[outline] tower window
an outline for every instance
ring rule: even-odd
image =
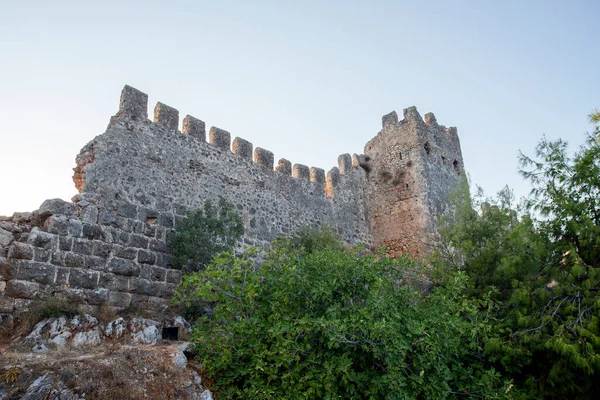
[[[457,174],[460,174],[461,170],[460,172],[460,166],[457,160],[454,160],[453,163],[454,170],[455,170]]]

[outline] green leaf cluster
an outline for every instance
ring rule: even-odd
[[[205,201],[204,208],[188,214],[186,218],[177,223],[176,231],[170,242],[174,258],[173,263],[175,268],[189,272],[198,270],[210,262],[214,256],[224,251],[232,250],[242,237],[244,230],[242,218],[235,210],[233,204],[221,198],[216,205],[209,200]]]
[[[494,330],[482,340],[483,361],[492,365],[506,377],[513,380],[518,392],[525,398],[557,398],[588,399],[600,392],[600,297],[600,153],[598,128],[573,157],[569,155],[566,141],[542,139],[537,148],[535,158],[520,155],[521,174],[532,183],[532,194],[525,200],[523,210],[528,213],[517,219],[510,208],[509,191],[505,190],[490,204],[486,202],[480,212],[475,211],[480,204],[471,200],[466,189],[456,196],[456,212],[443,221],[442,243],[431,261],[436,267],[438,282],[444,287],[456,271],[463,271],[469,278],[469,286],[465,292],[470,300],[483,300],[491,290],[497,306],[495,318],[489,321]],[[597,112],[590,116],[592,121],[600,122]]]

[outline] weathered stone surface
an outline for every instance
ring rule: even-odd
[[[292,176],[295,178],[303,180],[309,180],[310,176],[310,174],[309,167],[305,165],[299,164],[294,164],[293,167],[292,172]]]
[[[202,141],[206,141],[205,123],[202,121],[189,115],[187,115],[184,119],[182,123],[182,132],[185,134],[198,139]]]
[[[59,199],[50,199],[43,202],[39,209],[40,218],[44,219],[52,215],[57,215],[76,216],[76,206],[72,203]]]
[[[232,152],[237,155],[244,158],[251,160],[253,155],[253,144],[248,141],[238,137],[233,140],[232,147]]]
[[[8,257],[12,259],[20,259],[31,260],[33,257],[33,247],[26,243],[19,242],[15,242],[8,248]]]
[[[9,245],[14,239],[12,232],[7,231],[1,228],[0,229],[0,247],[8,247]]]
[[[231,135],[229,132],[219,128],[211,127],[209,131],[209,143],[215,146],[220,149],[225,151],[229,150],[230,146],[231,139]]]
[[[124,259],[116,258],[112,258],[109,262],[107,267],[107,271],[118,275],[129,276],[138,276],[140,272],[140,267],[137,263],[129,261]]]
[[[23,299],[32,299],[36,298],[37,294],[39,293],[40,287],[39,283],[27,281],[17,280],[9,280],[6,285],[6,296]]]
[[[35,282],[43,284],[53,284],[55,279],[56,270],[54,265],[42,263],[31,261],[24,261],[20,263],[17,275],[17,279],[24,281],[28,281]]]
[[[278,164],[275,170],[277,172],[287,176],[290,176],[292,172],[292,165],[290,161],[282,158],[278,162]]]
[[[160,102],[158,102],[155,107],[154,112],[154,121],[156,124],[164,126],[167,129],[173,131],[177,131],[178,127],[179,119],[179,111],[171,107]]]

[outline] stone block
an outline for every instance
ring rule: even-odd
[[[437,120],[434,114],[430,112],[424,115],[424,120],[426,124],[431,125],[437,126]]]
[[[250,142],[238,137],[236,137],[233,141],[232,145],[232,149],[233,153],[238,155],[244,158],[251,160],[253,155],[253,146]]]
[[[152,281],[143,278],[133,277],[130,282],[130,291],[136,294],[146,295],[153,296],[160,296],[161,291],[162,293],[164,283]]]
[[[82,237],[89,240],[104,240],[105,238],[104,232],[100,226],[93,224],[85,223],[83,224],[82,233]]]
[[[161,213],[158,218],[158,224],[166,228],[170,229],[174,228],[174,219],[173,214],[169,213]]]
[[[110,306],[125,308],[130,307],[132,295],[129,293],[110,291],[108,295],[108,300],[107,304]]]
[[[290,161],[282,158],[278,162],[278,164],[276,168],[275,166],[275,171],[284,175],[291,176],[292,172],[292,165]]]
[[[90,290],[84,290],[85,299],[88,304],[95,305],[102,305],[108,303],[109,297],[109,290],[104,288],[97,288]]]
[[[65,267],[66,265],[65,260],[66,252],[60,251],[61,250],[57,250],[52,253],[52,255],[50,261],[50,263],[56,266],[60,266]]]
[[[126,85],[123,89],[121,94],[119,110],[118,116],[122,116],[136,120],[143,120],[147,118],[147,111],[148,95],[128,85]]]
[[[382,117],[382,127],[385,128],[388,126],[393,126],[397,124],[398,122],[398,116],[395,110]]]
[[[162,126],[171,131],[177,131],[179,122],[179,111],[176,109],[160,102],[158,102],[155,107],[154,112],[154,122]]]
[[[182,273],[180,270],[170,269],[167,272],[166,279],[167,283],[179,284],[181,280]]]
[[[129,291],[129,284],[130,278],[125,276],[115,275],[111,273],[100,273],[99,279],[98,286],[105,288],[111,291],[116,291],[125,292]]]
[[[52,215],[77,216],[77,208],[74,203],[69,202],[59,199],[50,199],[43,202],[39,209],[39,216],[42,221]]]
[[[92,243],[92,255],[106,259],[107,258],[108,258],[111,252],[111,246],[108,244],[104,242],[100,241],[95,241],[93,242]]]
[[[9,245],[14,239],[13,233],[2,228],[0,228],[0,248],[5,248],[9,246]]]
[[[134,248],[118,246],[119,245],[114,245],[112,249],[113,254],[116,258],[117,257],[129,260],[134,260],[136,257],[138,249]]]
[[[77,254],[70,252],[66,253],[65,254],[64,263],[66,267],[73,268],[84,268],[85,266],[85,259],[83,255]]]
[[[213,145],[222,150],[226,151],[230,149],[231,136],[229,132],[219,128],[211,127],[209,131],[209,143]]]
[[[130,307],[135,308],[141,309],[145,309],[148,308],[148,304],[149,296],[147,295],[136,294],[132,294],[131,299]]]
[[[340,173],[338,167],[334,167],[327,173],[326,178],[326,183],[325,187],[326,193],[328,197],[333,197],[334,193],[335,193],[335,189],[339,184],[341,178],[340,177]]]
[[[13,259],[20,259],[29,260],[33,259],[33,246],[26,243],[17,242],[13,242],[10,246],[8,250],[8,258]]]
[[[71,302],[79,304],[85,304],[87,303],[84,289],[76,288],[67,288],[65,291],[66,296],[68,301]]]
[[[0,257],[0,280],[10,280],[16,278],[16,274],[18,269],[18,264],[14,262],[11,262],[4,257]]]
[[[292,176],[295,178],[303,180],[309,180],[310,178],[310,174],[309,167],[305,165],[299,164],[294,164],[292,171]]]
[[[73,239],[74,238],[61,236],[60,238],[59,236],[59,250],[64,251],[71,251],[72,249]]]
[[[94,256],[84,256],[84,262],[85,268],[94,270],[99,271],[106,271],[107,269],[107,263],[106,258],[102,257]]]
[[[83,222],[94,224],[98,224],[98,218],[99,212],[98,207],[97,207],[93,205],[87,205],[81,209],[79,214],[80,218]]]
[[[155,281],[164,282],[166,277],[167,269],[159,267],[153,266],[142,266],[141,268],[140,277],[144,279]]]
[[[51,257],[52,251],[47,249],[39,248],[33,248],[34,252],[33,260],[35,261],[42,262],[49,262],[51,261]]]
[[[164,253],[157,253],[156,256],[156,265],[165,268],[172,268],[173,266],[173,258],[171,255]]]
[[[352,159],[350,155],[346,153],[339,156],[338,157],[338,166],[340,174],[344,175],[348,174],[352,171],[353,167],[352,163]]]
[[[118,275],[129,276],[138,276],[140,272],[140,266],[134,262],[123,259],[117,258],[112,258],[109,262],[107,267],[107,271]]]
[[[68,231],[68,235],[72,236],[77,238],[82,237],[83,229],[83,222],[79,220],[75,219],[70,219],[69,222]]]
[[[116,204],[115,210],[117,214],[118,215],[127,218],[132,219],[136,219],[138,216],[138,207],[135,205],[130,203],[124,202],[120,202]]]
[[[63,267],[58,266],[57,268],[56,266],[56,276],[55,280],[54,285],[61,287],[66,287],[69,283],[69,276],[70,272],[72,269],[71,268]]]
[[[129,247],[139,248],[144,249],[148,248],[149,240],[147,237],[140,235],[135,234],[131,234],[129,238]]]
[[[82,288],[93,289],[98,286],[99,277],[99,273],[96,271],[86,270],[88,269],[71,268],[69,276],[69,286],[76,288]]]
[[[165,242],[165,241],[160,240],[156,239],[150,239],[149,244],[149,250],[159,252],[165,253],[169,253],[171,251]]]
[[[17,298],[33,299],[36,298],[40,290],[40,286],[39,283],[27,281],[19,280],[9,280],[7,283],[5,292],[6,296]]]
[[[423,122],[422,118],[418,112],[416,107],[414,105],[403,110],[404,118],[407,121]]]
[[[176,290],[178,285],[176,284],[170,283],[166,283],[161,285],[161,288],[160,297],[167,299],[171,299],[173,296]]]
[[[62,215],[52,215],[45,220],[43,229],[47,232],[58,235],[64,236],[68,234],[69,220],[66,216]]]
[[[53,284],[55,278],[56,268],[54,265],[31,261],[24,261],[20,263],[17,275],[17,279],[22,280],[31,281],[43,284]]]
[[[74,239],[72,250],[73,254],[74,253],[85,255],[92,255],[93,243],[87,240],[83,239]]]
[[[150,264],[154,264],[156,261],[156,257],[153,252],[143,250],[139,250],[137,255],[137,259],[138,263]]]
[[[14,298],[6,296],[0,296],[0,313],[12,313],[14,309]]]
[[[269,171],[273,171],[274,161],[274,156],[272,152],[268,150],[258,147],[256,147],[254,151],[254,163],[262,166]]]
[[[183,119],[182,126],[182,132],[185,134],[198,139],[205,142],[206,140],[206,132],[205,125],[204,121],[200,120],[189,115],[188,115]]]
[[[34,303],[35,300],[33,299],[19,298],[15,298],[14,307],[14,313],[24,312],[24,311],[28,310],[30,306]]]
[[[38,247],[48,249],[52,249],[53,245],[58,242],[58,236],[45,232],[41,231],[36,227],[34,227],[29,234],[27,241],[31,246]]]
[[[325,182],[325,172],[322,168],[311,167],[309,172],[310,176],[310,181],[322,184],[326,183]]]

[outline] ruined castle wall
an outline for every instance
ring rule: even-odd
[[[347,242],[354,243],[369,243],[370,235],[363,194],[365,175],[361,168],[353,166],[349,155],[340,156],[339,165],[327,174],[322,170],[280,160],[275,171],[273,153],[262,148],[253,148],[252,143],[236,137],[231,144],[231,133],[214,127],[210,129],[207,143],[203,121],[187,116],[181,133],[178,129],[178,111],[159,103],[156,109],[154,122],[147,119],[143,112],[138,116],[127,112],[127,106],[122,105],[119,116],[113,119],[107,131],[88,144],[78,158],[82,173],[76,173],[76,181],[80,182],[83,198],[94,198],[102,208],[108,210],[114,208],[112,203],[122,201],[159,212],[161,217],[174,223],[188,212],[203,207],[205,200],[216,200],[222,197],[234,204],[243,218],[247,241],[259,243],[292,233],[303,226],[317,227],[324,223],[337,228]],[[131,88],[125,88],[122,103],[143,109],[145,98]]]
[[[81,193],[70,202],[50,199],[32,214],[14,216],[0,221],[0,322],[10,320],[14,314],[28,307],[34,299],[60,294],[69,300],[92,307],[107,306],[121,308],[131,307],[156,311],[167,306],[180,278],[180,272],[172,268],[172,257],[168,243],[177,223],[187,212],[203,207],[205,200],[217,200],[222,197],[234,204],[244,221],[246,244],[263,244],[283,235],[289,235],[304,226],[317,227],[324,223],[333,227],[350,243],[370,243],[370,233],[364,194],[365,171],[346,154],[339,157],[338,164],[326,174],[324,170],[295,164],[281,158],[275,169],[273,154],[240,138],[231,139],[229,132],[212,127],[206,135],[204,122],[189,116],[183,120],[182,131],[178,130],[178,111],[160,102],[154,110],[154,122],[147,119],[147,95],[127,86],[123,91],[119,111],[111,120],[106,132],[89,142],[77,157],[74,178],[75,185]]]
[[[434,237],[436,222],[449,205],[451,191],[458,187],[464,167],[456,128],[447,128],[438,124],[433,113],[426,114],[424,120],[419,114],[415,107],[404,109],[404,119],[399,121],[395,112],[385,115],[382,120],[382,130],[365,147],[365,155],[369,160],[370,171],[365,190],[373,235],[372,240],[375,246],[387,246],[389,255],[396,256],[407,253],[419,257],[426,255],[431,244],[436,242]]]
[[[180,278],[180,272],[173,269],[169,241],[178,222],[189,212],[202,207],[206,201],[224,198],[233,204],[242,217],[245,228],[244,244],[262,245],[305,226],[314,227],[326,224],[337,230],[348,243],[387,246],[391,257],[407,253],[417,257],[426,256],[429,243],[434,243],[436,221],[447,208],[452,190],[458,187],[464,168],[456,129],[438,125],[433,114],[426,114],[424,120],[414,107],[405,109],[403,121],[393,112],[383,117],[382,131],[365,146],[365,155],[340,154],[337,165],[326,173],[323,169],[296,164],[284,159],[275,162],[273,153],[215,127],[207,130],[204,122],[188,115],[179,123],[179,111],[162,103],[156,104],[153,120],[148,119],[147,95],[127,85],[122,92],[118,113],[111,118],[107,131],[89,142],[77,156],[73,179],[80,193],[70,202],[48,199],[36,212],[0,218],[0,325],[41,297],[61,294],[71,301],[92,307],[107,306],[121,308],[131,307],[156,311],[167,306]]]

